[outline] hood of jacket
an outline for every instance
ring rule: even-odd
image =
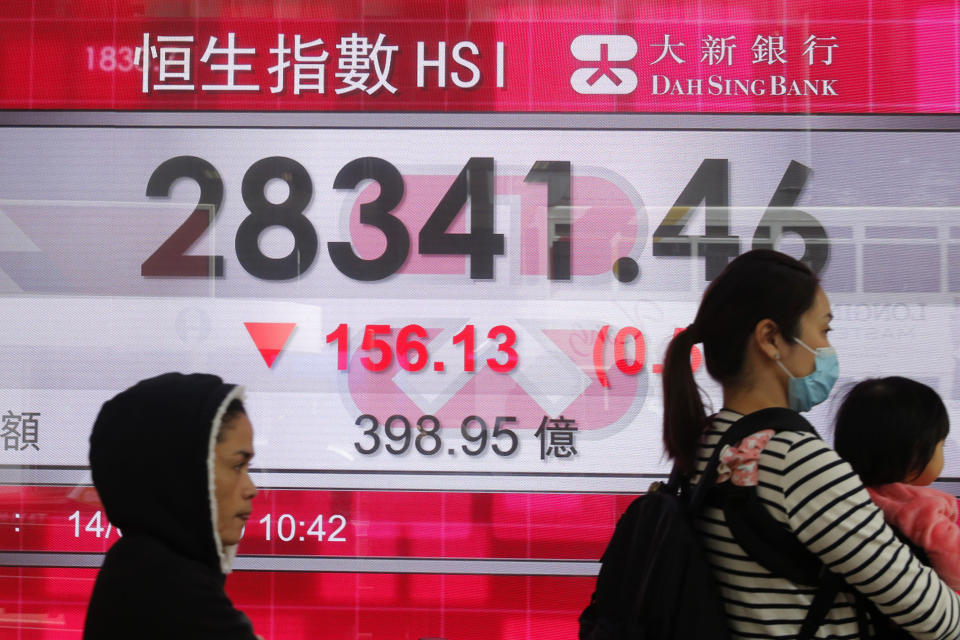
[[[140,382],[107,401],[100,410],[90,438],[90,462],[93,481],[110,522],[125,535],[148,535],[158,538],[178,552],[226,573],[230,572],[237,545],[224,546],[217,531],[217,508],[214,489],[214,447],[224,413],[231,400],[243,398],[243,387],[225,383],[215,375],[168,373]]]

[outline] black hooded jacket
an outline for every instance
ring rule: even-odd
[[[222,546],[216,531],[216,512],[213,496],[213,445],[224,411],[231,400],[242,397],[242,387],[226,384],[216,375],[169,373],[143,381],[106,402],[99,413],[90,438],[90,462],[94,484],[111,523],[122,531],[123,536],[110,548],[96,580],[85,623],[84,640],[121,639],[208,639],[255,640],[249,619],[232,605],[223,588],[235,548]]]

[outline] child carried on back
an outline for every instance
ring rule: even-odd
[[[932,567],[944,581],[956,590],[960,590],[960,527],[958,523],[958,505],[956,497],[928,487],[942,472],[944,443],[949,431],[949,418],[943,402],[934,390],[919,382],[901,376],[863,380],[849,391],[836,417],[835,451],[848,461],[861,478],[873,501],[882,509],[886,521],[926,554]]]

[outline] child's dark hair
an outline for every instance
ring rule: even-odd
[[[705,291],[694,323],[674,337],[667,349],[662,374],[664,397],[663,437],[666,451],[682,472],[693,471],[699,439],[706,425],[706,411],[692,372],[690,356],[692,346],[700,341],[704,343],[704,358],[708,374],[722,384],[736,383],[741,377],[748,340],[761,320],[772,319],[785,339],[791,341],[797,336],[801,316],[812,307],[819,284],[817,277],[807,265],[785,254],[770,250],[758,249],[743,254],[731,261]]]
[[[935,453],[936,447],[949,434],[949,420],[946,408],[938,394],[929,386],[909,378],[893,377],[867,379],[855,385],[847,394],[837,414],[835,422],[835,449],[840,456],[849,462],[866,486],[871,486],[908,481],[920,475]]]

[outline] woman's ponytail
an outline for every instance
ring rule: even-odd
[[[664,403],[663,438],[665,447],[668,454],[683,473],[690,473],[694,470],[696,453],[700,437],[706,423],[706,412],[694,377],[690,359],[692,347],[700,340],[696,325],[692,324],[675,336],[668,345],[662,371],[663,393]]]

